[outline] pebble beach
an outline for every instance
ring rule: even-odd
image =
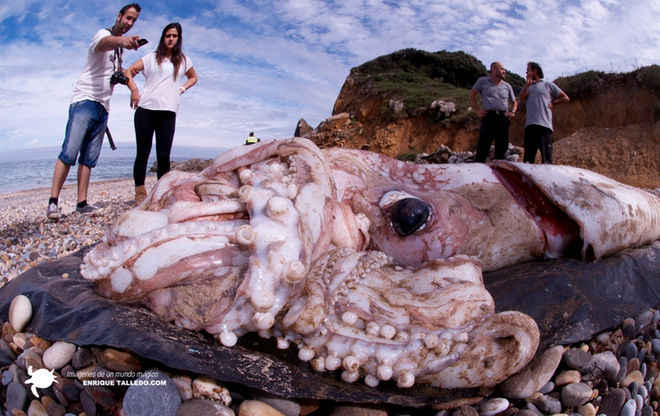
[[[95,182],[91,183],[88,192],[88,203],[97,206],[99,210],[87,215],[81,215],[75,211],[77,190],[76,185],[65,185],[60,195],[59,204],[62,216],[58,222],[49,221],[45,215],[50,192],[50,188],[39,188],[0,195],[0,275],[2,279],[1,286],[35,265],[45,261],[51,261],[69,255],[85,246],[95,243],[102,238],[106,226],[113,223],[117,216],[134,205],[134,187],[132,179],[121,179]],[[146,185],[149,189],[157,179],[152,176],[146,178]]]

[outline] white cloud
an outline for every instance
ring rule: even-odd
[[[176,142],[189,145],[228,146],[240,143],[247,132],[253,130],[263,138],[291,136],[299,117],[303,117],[313,126],[330,115],[334,101],[351,67],[402,48],[461,50],[474,55],[486,65],[493,60],[502,61],[507,68],[522,75],[528,60],[540,62],[549,79],[586,70],[626,71],[655,62],[660,54],[660,4],[655,0],[628,2],[617,0],[505,0],[495,3],[484,0],[413,0],[396,2],[387,0],[352,0],[338,1],[304,0],[271,1],[261,0],[218,0],[213,3],[190,0],[184,9],[169,8],[166,3],[142,0],[143,12],[132,32],[150,40],[144,51],[126,53],[126,65],[156,47],[163,26],[173,20],[181,21],[184,29],[184,51],[193,59],[200,83],[184,95],[177,123]],[[63,134],[72,86],[84,63],[84,52],[94,32],[113,23],[119,4],[95,0],[84,4],[62,0],[16,1],[0,6],[0,34],[4,58],[0,63],[0,143],[7,148],[57,144]],[[112,100],[110,126],[117,140],[133,141],[132,112],[128,105],[128,91],[118,87]]]

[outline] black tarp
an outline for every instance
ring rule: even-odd
[[[277,351],[271,341],[248,337],[232,348],[226,348],[205,334],[181,329],[162,321],[145,308],[115,303],[96,294],[91,283],[80,276],[79,267],[87,248],[73,255],[34,267],[0,289],[0,319],[7,320],[9,304],[15,295],[24,294],[30,299],[34,309],[32,319],[26,329],[46,339],[68,341],[81,346],[106,346],[128,350],[143,358],[156,361],[170,368],[209,376],[224,382],[237,383],[288,398],[308,398],[361,403],[383,403],[407,406],[442,406],[450,402],[467,401],[480,395],[478,389],[445,390],[416,385],[410,389],[397,389],[393,382],[383,383],[374,389],[359,383],[348,384],[341,381],[337,373],[319,373],[312,371],[308,365],[295,359],[295,351]],[[497,310],[519,310],[532,316],[538,322],[542,335],[542,345],[571,343],[591,338],[594,334],[617,325],[623,319],[660,304],[660,241],[651,246],[627,251],[595,263],[585,263],[574,260],[539,261],[514,266],[484,275],[486,286],[495,299]],[[60,277],[68,272],[69,278]]]

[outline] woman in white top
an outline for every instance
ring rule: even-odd
[[[156,135],[157,167],[157,175],[159,179],[170,170],[170,156],[175,128],[176,114],[179,108],[180,96],[197,82],[197,76],[190,60],[182,53],[182,29],[180,24],[176,22],[167,25],[163,30],[157,50],[146,55],[131,65],[124,73],[129,79],[128,86],[131,91],[130,106],[136,110],[134,117],[137,149],[133,173],[136,190],[136,204],[140,204],[146,196],[144,184],[149,154],[151,149],[154,131]],[[145,78],[145,83],[141,96],[133,78],[142,71]],[[182,72],[187,77],[185,84],[181,80]]]

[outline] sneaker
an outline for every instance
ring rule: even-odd
[[[60,217],[60,213],[59,210],[58,205],[54,203],[50,203],[48,206],[47,211],[47,218],[54,221],[58,221]]]
[[[81,207],[76,207],[76,212],[80,213],[81,214],[89,214],[97,210],[97,207],[93,206],[95,205],[86,204],[85,206]]]

